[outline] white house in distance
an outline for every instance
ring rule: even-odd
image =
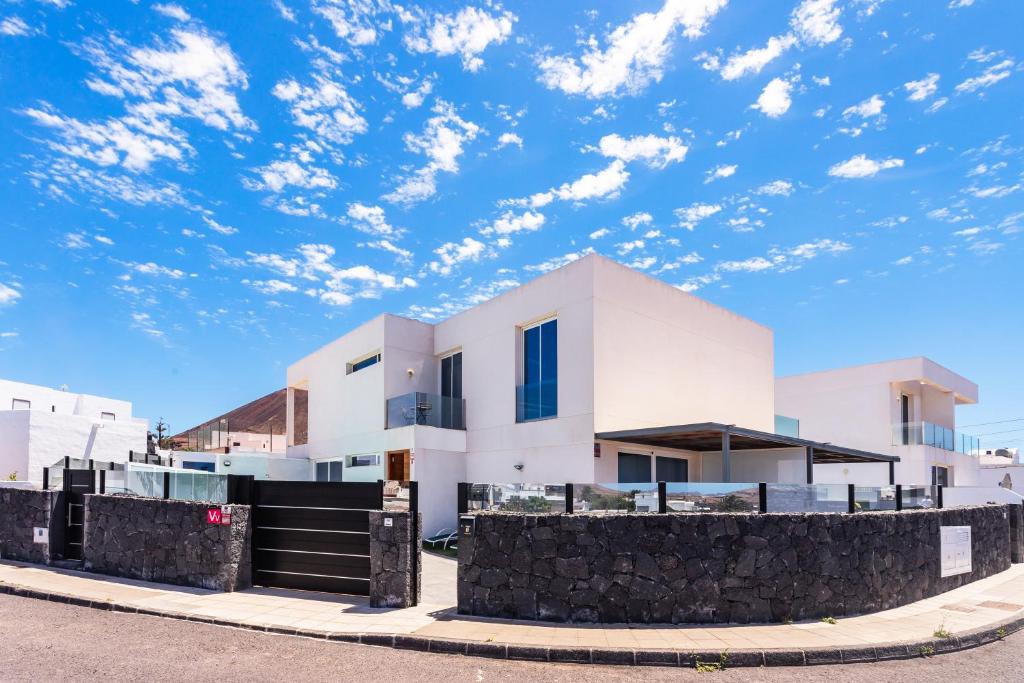
[[[800,436],[813,440],[832,441],[868,450],[899,456],[900,460],[895,466],[896,481],[905,484],[975,486],[983,484],[979,477],[980,444],[977,438],[956,430],[956,406],[978,402],[978,388],[976,384],[927,358],[916,357],[778,378],[776,382],[776,408],[779,413],[798,419]],[[843,465],[816,465],[816,480],[838,483],[874,484],[884,479],[880,466],[847,467]]]
[[[854,468],[877,462],[886,470],[895,457],[822,443],[775,434],[775,389],[772,330],[603,257],[592,254],[436,324],[382,314],[287,368],[289,456],[312,459],[316,479],[354,481],[385,479],[418,480],[426,533],[454,522],[458,481],[525,483],[591,483],[671,481],[806,482],[815,462],[842,462]],[[292,407],[296,395],[308,400],[308,425],[296,425]],[[305,444],[293,436],[304,431],[309,434]]]
[[[4,380],[0,380],[0,476],[6,478],[13,473],[19,481],[42,482],[43,468],[54,465],[65,457],[111,462],[126,462],[131,450],[145,451],[148,421],[133,416],[130,402]]]

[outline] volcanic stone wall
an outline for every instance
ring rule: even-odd
[[[0,558],[47,564],[55,554],[62,551],[63,536],[62,507],[63,493],[58,491],[47,491],[6,487],[0,487]],[[49,542],[36,542],[33,531],[37,528],[47,529]]]
[[[226,591],[240,590],[252,586],[250,506],[231,505],[231,525],[210,524],[207,519],[208,503],[114,495],[86,495],[85,500],[85,534],[83,548],[84,569],[91,571],[136,579]]]
[[[475,529],[470,535],[460,524],[458,582],[458,610],[463,614],[535,620],[612,623],[724,623],[775,622],[874,612],[920,600],[1005,570],[1010,566],[1010,525],[1007,506],[992,506],[893,512],[774,514],[542,514],[480,513],[475,516]],[[972,526],[972,573],[940,578],[940,526]]]
[[[421,582],[422,552],[422,519],[417,515],[415,529],[410,512],[370,511],[369,516],[370,550],[370,606],[377,607],[406,608],[417,604]],[[385,525],[388,519],[392,520],[390,526]]]

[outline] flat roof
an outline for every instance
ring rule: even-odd
[[[624,442],[650,446],[702,452],[711,451],[720,451],[722,435],[728,431],[731,451],[801,447],[814,449],[814,461],[821,464],[842,463],[898,462],[900,457],[838,446],[830,444],[754,430],[718,423],[698,423],[696,424],[667,426],[596,433],[595,439]]]

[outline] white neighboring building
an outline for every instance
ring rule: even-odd
[[[800,436],[807,439],[836,442],[867,450],[899,456],[900,460],[895,466],[895,481],[901,484],[974,486],[983,484],[979,479],[980,446],[978,438],[956,431],[956,406],[978,402],[978,386],[970,381],[923,356],[778,378],[776,382],[776,406],[779,413],[799,420]],[[816,465],[815,480],[826,483],[851,483],[874,485],[889,480],[882,466],[872,465],[850,468],[840,465]]]
[[[979,483],[985,486],[1003,486],[1024,496],[1024,462],[1019,448],[997,448],[995,449],[984,449],[981,453],[980,460]]]
[[[133,417],[131,402],[59,390],[29,384],[0,380],[0,476],[6,479],[13,472],[18,479],[41,483],[43,468],[53,465],[65,457],[111,462],[126,462],[131,450],[145,452],[148,420]]]
[[[601,256],[589,255],[435,325],[383,314],[288,367],[288,435],[297,433],[292,407],[294,393],[308,391],[308,442],[296,445],[290,435],[288,456],[312,459],[317,479],[355,481],[385,479],[418,480],[426,534],[455,522],[457,482],[564,483],[683,481],[805,482],[811,443],[775,436],[772,330]],[[818,457],[888,462],[886,458],[819,444]]]

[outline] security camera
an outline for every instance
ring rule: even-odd
[[[516,463],[513,467],[518,471],[522,471],[524,467],[525,466],[521,463],[517,464]]]

